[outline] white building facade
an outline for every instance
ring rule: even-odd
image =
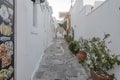
[[[120,33],[120,0],[107,0],[104,2],[94,2],[96,3],[95,6],[88,5],[84,6],[83,5],[83,0],[76,0],[76,2],[72,8],[70,9],[71,19],[71,26],[73,26],[75,34],[75,38],[77,41],[80,37],[89,38],[90,38],[94,36],[103,37],[104,33],[108,33],[112,36],[110,36],[110,39],[112,42],[113,43],[109,46],[113,54],[114,52],[116,55],[120,55],[120,43],[119,45],[120,39],[119,35]],[[115,66],[115,69],[110,72],[114,72],[117,79],[119,80],[120,78],[120,66]]]
[[[16,5],[15,12],[16,10],[15,21],[16,30],[15,39],[16,39],[15,42],[16,47],[15,56],[15,75],[16,80],[31,80],[33,74],[36,69],[39,62],[49,42],[55,37],[54,30],[54,21],[52,17],[52,10],[47,1],[46,1],[43,3],[34,3],[30,0],[16,0]]]

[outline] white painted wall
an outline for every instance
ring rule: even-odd
[[[30,80],[33,73],[37,66],[38,62],[40,59],[44,51],[48,44],[52,39],[54,36],[54,25],[52,21],[51,22],[52,18],[51,13],[53,11],[48,11],[49,8],[48,3],[47,2],[42,4],[41,5],[42,9],[40,8],[40,4],[38,4],[36,5],[37,9],[37,22],[36,26],[33,26],[33,2],[32,4],[31,0],[16,0],[16,32],[16,39],[16,55],[15,53],[16,59],[16,80]],[[45,5],[48,6],[48,8],[45,7]]]
[[[120,36],[119,38],[120,32],[120,8],[119,10],[120,6],[120,0],[108,0],[101,5],[95,9],[94,9],[89,13],[86,15],[86,10],[87,12],[86,8],[87,10],[86,6],[80,8],[78,5],[79,4],[81,4],[81,0],[77,0],[77,2],[76,2],[74,7],[70,10],[71,16],[71,27],[72,25],[75,31],[75,39],[79,40],[78,39],[82,36],[85,38],[89,38],[94,36],[103,37],[104,33],[107,33],[111,34],[110,40],[112,41],[112,44],[109,46],[113,53],[117,54],[115,55],[120,55],[120,46],[119,41],[120,43]],[[117,77],[118,80],[120,79],[120,66],[116,66],[114,70],[110,71],[113,72],[114,72],[116,77]]]

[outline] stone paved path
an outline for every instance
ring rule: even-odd
[[[35,74],[33,78],[33,80],[87,80],[88,76],[86,75],[85,71],[81,65],[81,64],[78,63],[78,61],[75,56],[74,57],[68,49],[67,43],[63,40],[62,39],[58,40],[56,40],[58,39],[54,40],[52,44],[45,50],[45,53],[41,61],[38,69]]]

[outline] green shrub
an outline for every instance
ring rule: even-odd
[[[74,52],[72,53],[76,55],[79,51],[80,45],[79,47],[79,42],[77,41],[72,41],[69,45],[69,46],[70,51]]]
[[[98,37],[94,37],[89,39],[81,39],[80,46],[82,45],[82,49],[86,51],[88,53],[87,58],[88,56],[88,60],[86,60],[90,63],[87,63],[92,70],[93,68],[93,70],[98,72],[99,75],[101,70],[102,71],[106,72],[111,69],[113,69],[115,64],[116,64],[120,65],[120,59],[119,61],[116,55],[110,55],[111,51],[108,47],[107,45],[112,42],[107,40],[109,39],[108,38],[110,37],[110,34],[104,34],[104,37],[102,39]]]
[[[73,40],[72,36],[68,35],[65,37],[65,38],[68,43],[70,43],[72,40],[73,42]]]
[[[74,40],[74,30],[72,26],[70,29],[70,32],[68,34],[64,35],[65,40],[69,43]]]

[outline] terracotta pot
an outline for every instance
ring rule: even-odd
[[[91,76],[93,80],[113,80],[112,77],[108,76],[110,75],[105,74],[105,76],[98,75],[95,71],[91,70],[90,69]]]
[[[0,80],[4,80],[1,78],[0,76]]]
[[[85,52],[81,51],[80,50],[77,54],[77,56],[78,60],[83,61],[81,60],[85,60],[87,56]]]

